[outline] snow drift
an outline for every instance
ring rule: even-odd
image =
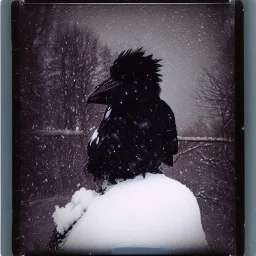
[[[96,192],[89,190],[84,189],[86,188],[81,188],[80,190],[75,192],[70,203],[69,203],[64,207],[61,208],[58,206],[55,207],[55,211],[53,214],[54,223],[56,224],[56,228],[59,233],[62,234],[75,222],[81,217],[88,207],[92,201],[98,194]]]
[[[57,206],[53,216],[58,232],[63,233],[75,222],[75,224],[69,232],[61,248],[62,251],[77,251],[81,252],[96,251],[111,251],[116,248],[133,247],[165,248],[172,252],[195,251],[205,249],[207,244],[201,222],[200,211],[197,201],[193,194],[188,188],[177,181],[171,179],[162,174],[147,174],[144,179],[141,174],[135,178],[121,182],[108,188],[104,195],[100,195],[95,192],[82,188],[74,194],[72,200],[65,207],[61,208]]]

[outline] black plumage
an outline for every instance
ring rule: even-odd
[[[175,117],[172,110],[164,101],[160,99],[160,88],[161,76],[159,73],[161,65],[159,59],[153,59],[152,55],[146,56],[144,49],[140,48],[134,51],[130,50],[122,52],[114,62],[110,70],[111,77],[96,88],[89,98],[87,103],[95,103],[108,105],[101,123],[99,127],[88,144],[88,161],[87,168],[90,173],[92,173],[95,179],[105,179],[114,184],[117,179],[128,179],[147,172],[155,173],[159,173],[159,167],[162,162],[172,167],[173,163],[173,155],[178,152],[178,144]]]

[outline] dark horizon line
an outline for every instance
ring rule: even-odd
[[[117,4],[121,5],[130,4],[160,4],[158,5],[165,4],[196,4],[200,5],[207,4],[231,4],[229,0],[204,0],[203,2],[199,0],[174,0],[170,1],[166,0],[162,0],[161,3],[158,2],[154,0],[142,0],[138,1],[134,0],[129,1],[125,0],[121,1],[116,0],[108,1],[108,2],[97,0],[78,0],[70,2],[71,1],[65,0],[43,0],[39,1],[33,0],[24,0],[24,2],[20,4],[72,4]]]

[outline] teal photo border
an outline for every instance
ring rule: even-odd
[[[11,0],[2,0],[1,3],[1,225],[1,240],[0,251],[2,256],[8,256],[12,255],[12,82],[12,72],[11,27]]]

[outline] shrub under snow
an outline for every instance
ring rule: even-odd
[[[127,247],[138,247],[165,248],[172,252],[192,250],[200,250],[207,247],[207,244],[201,222],[200,214],[200,210],[195,197],[191,191],[184,185],[177,181],[169,178],[162,174],[151,174],[147,173],[146,177],[138,176],[136,178],[124,181],[110,187],[104,195],[100,195],[95,192],[82,188],[73,195],[71,202],[62,208],[57,207],[53,216],[58,232],[63,233],[76,221],[77,221],[68,234],[66,240],[60,250],[67,251],[110,251],[116,248]]]

